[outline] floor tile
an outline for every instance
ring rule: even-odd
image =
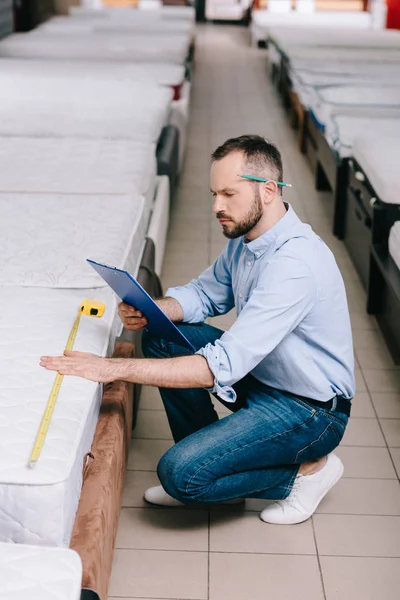
[[[348,479],[342,478],[330,491],[322,501],[317,510],[318,513],[336,514],[377,515],[400,515],[400,483],[394,479],[381,480],[367,479]]]
[[[148,507],[149,505],[144,501],[143,496],[146,489],[160,484],[157,475],[155,471],[135,471],[127,470],[126,474],[121,506],[124,507]]]
[[[374,348],[379,349],[386,348],[384,340],[381,334],[378,330],[354,329],[353,332],[353,341],[355,349],[367,349]]]
[[[318,565],[317,558],[312,556],[264,555],[211,553],[210,558],[210,600],[265,600],[269,598],[279,600],[324,600],[324,597]]]
[[[327,557],[321,557],[320,560],[326,596],[326,600],[374,600],[381,598],[385,600],[398,600],[400,585],[400,559],[386,558]]]
[[[178,509],[122,508],[120,516],[119,525],[116,543],[117,548],[160,550],[208,551],[208,511]]]
[[[362,392],[356,391],[355,397],[353,398],[352,403],[351,416],[353,417],[376,418],[376,416],[372,402],[370,396],[368,392]]]
[[[348,424],[342,441],[342,445],[351,446],[359,446],[382,447],[386,445],[377,419],[363,418],[357,418],[351,417]]]
[[[379,418],[398,419],[400,418],[400,394],[374,393],[371,396],[376,411]]]
[[[397,473],[397,474],[400,479],[400,448],[391,448],[390,451]]]
[[[334,451],[341,459],[344,465],[344,478],[396,479],[396,474],[390,456],[388,449],[379,447],[367,447],[347,446],[341,445]]]
[[[355,369],[354,375],[355,373],[356,389],[356,393],[359,392],[365,392],[368,390],[367,389],[364,377],[360,369]]]
[[[318,551],[319,555],[388,557],[400,557],[400,517],[389,516],[327,515],[317,514],[313,516]]]
[[[133,433],[133,438],[154,439],[172,439],[172,437],[166,415],[163,411],[153,410],[139,410],[138,413],[137,423]]]
[[[307,522],[295,527],[285,527],[267,524],[261,521],[257,514],[252,514],[213,510],[211,514],[210,545],[210,550],[217,552],[260,553],[287,554],[315,554],[316,550],[311,522]],[[267,502],[263,501],[264,507]]]
[[[363,369],[363,373],[367,387],[370,392],[375,392],[400,393],[400,371],[392,369]]]
[[[131,440],[130,452],[128,459],[128,469],[134,470],[155,471],[159,460],[164,453],[173,445],[173,440],[134,439]]]
[[[400,419],[380,419],[380,423],[387,443],[389,447],[398,448],[400,447]]]
[[[394,368],[393,360],[389,352],[386,348],[382,347],[380,348],[369,348],[357,349],[356,352],[357,358],[362,369],[390,369]]]
[[[207,586],[208,582],[208,553],[186,552],[130,550],[121,550],[115,550],[113,566],[109,592],[110,596],[130,598],[140,597],[151,598],[197,600],[206,600],[208,596]]]
[[[140,404],[140,409],[153,410],[164,410],[164,408],[159,391],[157,387],[149,386],[143,386],[141,391]]]

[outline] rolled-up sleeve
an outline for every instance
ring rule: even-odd
[[[234,325],[214,344],[208,344],[196,353],[205,357],[214,376],[214,386],[210,391],[217,394],[225,401],[233,402],[237,399],[232,385],[249,373],[292,332],[306,316],[315,304],[317,296],[317,288],[313,273],[305,263],[293,257],[283,256],[274,260],[270,260]]]
[[[168,289],[165,295],[177,300],[181,306],[184,314],[183,322],[192,323],[204,322],[207,317],[224,314],[230,310],[234,305],[231,277],[229,269],[229,253],[227,247],[224,251],[209,268],[204,271],[197,279],[190,281],[187,285]]]

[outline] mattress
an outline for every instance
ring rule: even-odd
[[[377,139],[375,135],[368,132],[369,134],[355,138],[353,145],[353,155],[364,172],[373,187],[375,192],[380,200],[385,203],[396,204],[400,204],[400,200],[398,184],[399,180],[399,165],[400,145],[399,138],[395,135],[388,137]]]
[[[353,150],[353,142],[355,138],[366,134],[370,135],[373,134],[376,139],[389,137],[394,134],[400,135],[400,115],[397,119],[385,118],[357,117],[356,115],[350,116],[335,114],[326,123],[324,134],[330,146],[338,153],[341,158],[352,156]]]
[[[182,65],[184,64],[188,54],[188,41],[187,36],[178,34],[171,36],[161,35],[157,36],[156,43],[154,39],[145,35],[113,34],[89,37],[83,34],[71,35],[47,34],[46,36],[34,31],[29,33],[12,34],[0,42],[0,57],[31,58],[53,60],[81,60],[131,62],[165,62]]]
[[[380,50],[400,49],[400,32],[393,30],[359,29],[360,28],[336,28],[328,26],[316,29],[313,27],[304,27],[294,29],[290,27],[272,27],[269,32],[269,37],[277,47],[287,54],[295,56],[297,52],[310,51],[311,49],[315,51],[315,47],[322,48],[345,48],[349,50],[363,49],[367,50],[373,48]]]
[[[0,223],[0,286],[15,286],[53,288],[100,288],[107,285],[86,262],[86,257],[118,267],[126,268],[135,274],[148,226],[150,211],[143,197],[137,194],[123,195],[89,195],[33,194],[0,194],[0,212],[2,216]]]
[[[28,468],[28,461],[54,379],[54,373],[39,367],[39,356],[62,354],[81,302],[87,297],[105,302],[107,309],[103,318],[82,317],[74,347],[78,350],[104,356],[110,352],[118,328],[116,299],[110,288],[92,289],[57,289],[10,286],[2,288],[2,313],[0,355],[0,392],[2,400],[2,409],[0,415],[0,541],[53,546],[68,546],[80,496],[85,455],[89,452],[97,422],[102,390],[100,385],[78,378],[65,378],[62,384],[47,436],[39,460],[34,469]]]
[[[158,86],[154,83],[134,83],[130,81],[114,81],[111,87],[110,82],[69,77],[65,80],[61,73],[59,77],[49,78],[38,76],[33,80],[18,75],[8,81],[8,85],[0,87],[0,136],[9,135],[17,136],[115,138],[157,141],[163,127],[169,120],[173,92],[170,88]]]
[[[400,270],[400,221],[397,221],[391,228],[389,236],[389,253],[393,259],[399,270]]]
[[[105,63],[85,61],[73,62],[64,61],[60,62],[46,61],[30,59],[0,58],[0,87],[9,85],[10,78],[20,77],[35,82],[38,76],[59,80],[62,75],[63,80],[71,80],[72,85],[77,78],[91,80],[107,81],[110,86],[119,81],[132,82],[136,84],[152,82],[163,85],[176,87],[182,85],[185,77],[185,70],[184,66],[165,63],[149,63],[145,64],[133,63]]]
[[[100,19],[133,20],[137,20],[144,17],[147,19],[151,14],[151,18],[155,20],[166,20],[170,19],[177,20],[185,20],[194,21],[195,17],[195,9],[189,6],[162,6],[156,9],[152,9],[150,13],[145,12],[141,14],[140,10],[147,2],[140,2],[137,11],[130,8],[118,7],[108,8],[103,6],[101,9],[95,9],[83,6],[69,6],[69,14],[74,17],[78,16],[82,18],[90,18],[97,17]]]
[[[44,138],[0,137],[0,192],[27,193],[93,194],[100,195],[137,193],[145,197],[147,206],[151,208],[154,200],[157,168],[155,144],[127,140],[63,138],[58,139]]]
[[[170,195],[169,190],[170,189],[168,176],[164,175],[158,177],[158,181],[156,199],[147,236],[149,238],[153,240],[155,247],[155,272],[159,277],[161,274],[167,237],[169,220]]]
[[[310,14],[300,13],[293,11],[286,14],[274,14],[267,10],[253,10],[251,28],[253,42],[262,41],[266,40],[271,29],[275,27],[289,27],[295,32],[297,28],[314,27],[314,32],[321,27],[346,29],[351,28],[359,30],[366,29],[371,26],[371,18],[369,12],[344,12],[336,11],[332,12],[326,11]]]
[[[311,100],[309,108],[320,128],[323,129],[330,118],[335,114],[348,115],[368,116],[378,118],[396,118],[400,117],[400,82],[397,86],[389,87],[382,84],[373,85],[331,86],[314,88],[315,95]]]
[[[286,54],[294,68],[297,64],[297,61],[306,61],[315,60],[317,55],[318,61],[351,62],[368,62],[381,64],[398,64],[400,60],[400,47],[387,47],[389,48],[374,47],[367,42],[365,47],[357,46],[331,45],[321,46],[288,46],[280,50]]]
[[[66,549],[0,543],[0,600],[79,600],[81,595],[82,565],[79,555],[72,550]]]
[[[80,18],[58,16],[52,18],[37,28],[37,32],[48,33],[71,34],[75,33],[90,34],[112,33],[125,32],[135,34],[139,33],[151,36],[156,36],[162,34],[173,35],[178,34],[187,36],[188,40],[194,35],[195,31],[193,23],[189,20],[168,20],[154,19],[147,13],[140,13],[135,19],[101,19],[88,17],[84,19]]]
[[[291,69],[290,76],[293,88],[298,95],[304,107],[309,107],[315,94],[315,88],[336,85],[349,85],[362,83],[375,86],[386,85],[394,85],[394,82],[400,81],[400,66],[393,65],[386,69],[382,69],[382,65],[365,65],[369,69],[357,69],[356,65],[347,73],[345,68],[344,73],[336,72],[323,72],[323,66],[321,63],[321,68],[322,72],[316,72],[303,69]]]

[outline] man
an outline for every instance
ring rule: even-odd
[[[214,212],[229,243],[212,266],[190,284],[168,290],[165,298],[156,301],[165,313],[175,322],[197,350],[195,355],[173,343],[144,334],[142,340],[145,359],[108,359],[72,352],[61,358],[42,357],[41,365],[68,375],[77,375],[97,381],[125,380],[159,387],[176,445],[159,460],[158,475],[162,485],[146,490],[145,499],[153,504],[168,505],[228,502],[243,498],[257,498],[275,500],[261,512],[261,519],[270,523],[292,524],[302,522],[311,516],[324,496],[342,475],[343,465],[333,451],[340,441],[347,425],[354,388],[352,337],[344,285],[332,253],[308,225],[302,223],[291,207],[283,202],[281,194],[282,162],[278,148],[258,136],[242,136],[227,141],[212,154],[211,189],[214,199]],[[146,325],[146,318],[133,307],[121,304],[118,312],[127,330],[138,330]],[[236,323],[226,333],[205,323],[207,317],[228,313],[235,306],[237,314]],[[209,391],[234,412],[219,421]]]

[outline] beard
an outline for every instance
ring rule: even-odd
[[[258,190],[255,190],[254,200],[246,216],[239,222],[231,221],[230,225],[222,225],[224,236],[231,240],[245,235],[255,227],[263,216],[262,202],[260,194]],[[229,219],[229,217],[223,213],[217,213],[216,217],[219,219],[221,218],[225,218]]]

